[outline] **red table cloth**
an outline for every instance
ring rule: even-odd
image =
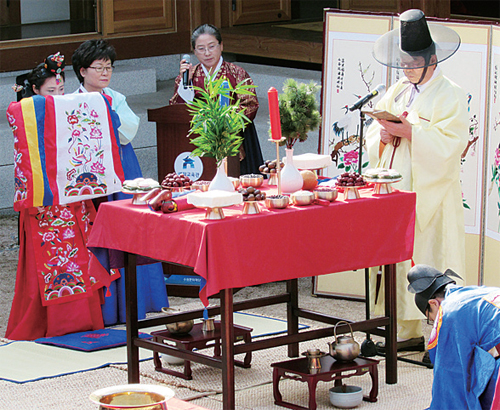
[[[224,208],[225,219],[219,220],[206,220],[204,209],[194,209],[167,214],[152,211],[146,206],[132,205],[130,199],[101,204],[88,243],[89,248],[103,248],[119,250],[160,260],[194,267],[194,272],[206,280],[206,286],[200,290],[200,297],[204,304],[209,305],[207,297],[216,294],[222,289],[237,288],[271,282],[391,264],[410,259],[413,251],[416,197],[414,193],[396,191],[392,194],[374,195],[371,190],[361,190],[361,198],[352,200],[337,200],[328,206],[312,205],[303,207],[291,206],[285,209],[267,209],[262,202],[260,214],[242,215],[242,205]]]

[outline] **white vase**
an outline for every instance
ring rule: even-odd
[[[281,172],[281,189],[284,194],[291,194],[297,191],[302,189],[303,184],[303,180],[302,176],[293,163],[293,148],[286,148],[286,161],[284,166]]]
[[[224,159],[218,167],[215,177],[212,180],[210,184],[208,189],[209,191],[214,190],[219,190],[233,192],[235,191],[234,186],[232,182],[227,175],[226,170],[226,159]]]

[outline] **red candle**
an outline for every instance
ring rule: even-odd
[[[281,126],[279,109],[278,94],[277,90],[272,86],[268,91],[268,97],[270,118],[271,130],[273,140],[281,140]]]

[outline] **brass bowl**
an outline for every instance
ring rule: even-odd
[[[192,188],[195,189],[199,190],[203,192],[208,191],[208,190],[210,183],[209,181],[197,181],[192,184]]]
[[[338,195],[338,191],[336,189],[332,188],[319,188],[314,190],[314,193],[315,199],[324,199],[329,201],[332,202],[336,200]]]
[[[268,209],[272,209],[274,208],[278,209],[282,209],[287,207],[289,203],[289,198],[288,196],[280,195],[274,195],[270,196],[267,196],[265,200],[265,205]]]
[[[238,178],[233,177],[229,177],[229,178],[233,185],[236,190],[240,184],[240,179]]]
[[[158,385],[136,384],[128,384],[126,385],[114,386],[101,389],[92,393],[88,398],[94,403],[100,405],[99,409],[131,409],[154,410],[166,410],[167,406],[166,402],[174,396],[173,390],[167,387]]]
[[[263,175],[259,174],[248,174],[240,176],[240,182],[243,187],[247,187],[251,186],[254,187],[258,187],[262,185],[264,179]]]
[[[169,332],[173,334],[188,334],[192,329],[194,325],[194,319],[166,324],[166,327]],[[179,313],[179,311],[175,309],[171,308],[163,307],[162,312],[170,315],[175,313]]]
[[[300,190],[291,194],[291,199],[294,205],[301,206],[311,205],[314,199],[314,195],[312,192],[305,190]]]

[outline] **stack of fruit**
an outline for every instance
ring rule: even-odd
[[[237,191],[243,196],[243,200],[246,201],[258,201],[265,200],[266,198],[266,193],[254,187],[250,186],[245,188],[241,188]]]
[[[366,181],[365,180],[359,173],[355,172],[343,172],[337,179],[337,186],[342,187],[361,187],[366,185]]]
[[[167,174],[161,184],[162,188],[166,189],[179,188],[183,188],[190,187],[192,184],[191,178],[180,173],[180,175],[174,172],[175,173],[171,173]]]

